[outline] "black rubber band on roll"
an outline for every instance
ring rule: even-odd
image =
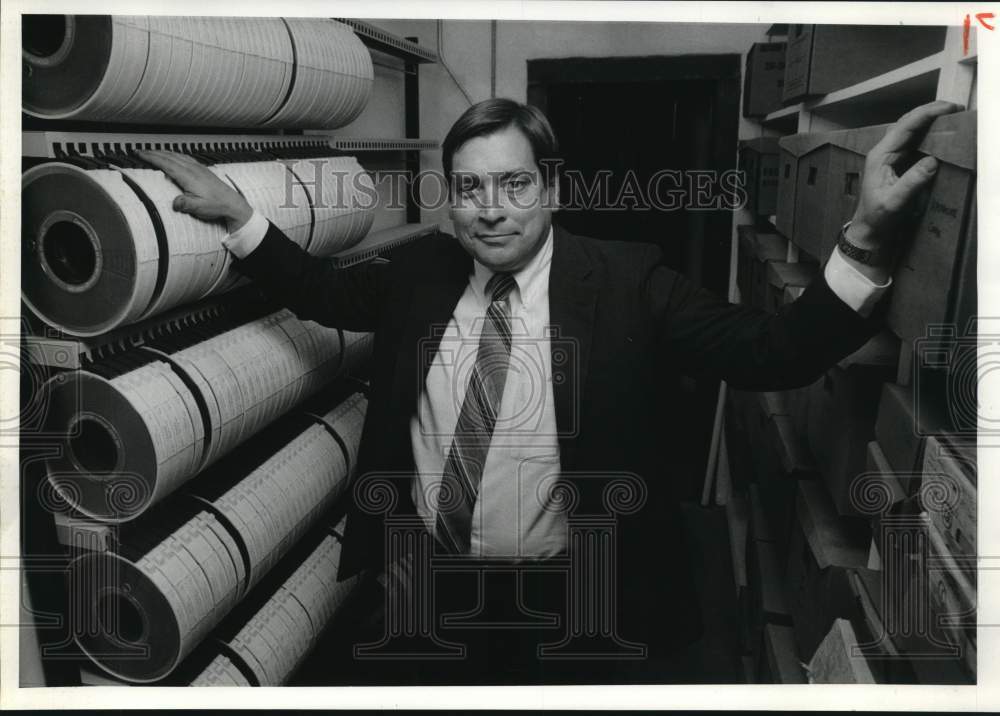
[[[207,499],[187,491],[186,496],[195,500],[208,511],[213,514],[219,522],[230,534],[237,546],[244,564],[245,570],[243,593],[247,592],[252,571],[252,562],[249,551],[242,536],[226,515],[213,503]]]
[[[242,655],[238,652],[228,643],[220,639],[215,639],[216,644],[224,655],[227,656],[237,669],[247,680],[252,687],[260,687],[261,685],[259,680]]]

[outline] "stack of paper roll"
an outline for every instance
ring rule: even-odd
[[[257,686],[276,686],[284,684],[317,642],[325,628],[356,585],[358,576],[338,582],[341,547],[340,532],[335,531],[322,540],[302,562],[292,575],[276,589],[268,601],[250,617],[236,635],[226,642],[229,648],[215,657],[205,669],[191,684],[195,686],[217,686],[250,685],[245,673],[252,673]],[[238,667],[233,659],[240,659],[242,663]]]
[[[107,120],[122,122],[241,127],[265,126],[333,129],[348,124],[360,114],[369,99],[374,76],[371,55],[349,27],[326,18],[301,19],[153,16],[25,15],[22,28],[23,107],[31,115],[54,119]]]
[[[172,204],[180,189],[160,171],[150,169],[85,169],[55,161],[33,167],[24,174],[22,184],[22,296],[26,304],[49,325],[74,336],[93,336],[235,287],[240,279],[222,242],[227,235],[224,223],[203,221],[174,210]],[[371,229],[377,202],[371,179],[352,156],[298,161],[288,168],[280,161],[219,164],[212,171],[243,194],[253,206],[314,255],[325,256],[355,246]]]
[[[48,408],[44,429],[62,437],[59,454],[47,460],[48,480],[71,506],[92,518],[115,522],[131,520],[208,466],[339,376],[344,359],[370,347],[360,340],[345,347],[339,331],[296,319],[288,310],[284,310],[240,326],[171,354],[156,352],[158,360],[110,379],[80,371],[54,376],[44,387]]]
[[[344,490],[348,481],[348,459],[342,446],[355,444],[359,434],[355,423],[367,406],[363,396],[354,396],[323,416],[323,424],[312,424],[217,499],[198,498],[203,508],[176,528],[172,523],[146,524],[124,536],[117,552],[90,553],[79,557],[70,564],[70,587],[74,602],[71,613],[78,621],[73,630],[82,651],[108,672],[127,681],[146,683],[164,678],[206,637],[288,549],[316,523]],[[322,618],[331,595],[311,611]],[[170,514],[162,513],[151,517],[170,521]],[[306,574],[292,586],[306,581]]]

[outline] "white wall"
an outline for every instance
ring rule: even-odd
[[[528,22],[498,21],[497,26],[497,47],[496,94],[524,102],[527,95],[527,61],[533,59],[736,53],[744,57],[752,42],[759,41],[768,27],[762,24],[609,23],[589,22]],[[442,23],[441,52],[443,59],[474,103],[490,97],[490,21],[447,20]],[[421,135],[441,141],[453,122],[470,104],[441,63],[420,66]],[[363,115],[342,133],[354,136],[402,136],[402,73],[376,67],[376,95]],[[397,20],[378,19],[369,21],[399,36],[416,36],[420,44],[438,50],[438,26],[435,20]],[[423,153],[423,168],[441,170],[440,153],[435,151]],[[441,222],[448,230],[447,210],[424,212],[424,220]],[[751,136],[750,127],[741,120],[740,136]],[[380,115],[396,113],[391,118]]]

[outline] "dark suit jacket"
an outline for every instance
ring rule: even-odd
[[[603,484],[593,473],[634,473],[644,482],[646,493],[641,509],[618,517],[619,632],[630,640],[672,648],[697,638],[702,626],[690,574],[689,556],[683,546],[679,510],[669,480],[671,437],[656,430],[661,412],[673,406],[658,404],[652,387],[665,371],[723,378],[735,389],[770,390],[797,387],[813,382],[828,367],[863,344],[878,329],[878,318],[865,319],[843,303],[820,278],[777,315],[724,301],[660,263],[660,250],[650,245],[596,240],[574,236],[555,226],[549,288],[551,324],[559,330],[559,346],[570,345],[576,353],[566,375],[553,377],[563,478],[579,494],[578,512],[604,512]],[[308,256],[272,226],[260,247],[236,265],[302,318],[349,330],[375,332],[371,390],[356,474],[413,470],[409,422],[436,346],[434,326],[446,326],[467,282],[473,261],[453,237],[442,233],[422,238],[398,250],[393,261],[336,270],[329,261]],[[349,510],[341,568],[343,577],[383,561],[383,525],[380,517],[354,506]],[[394,481],[399,509],[413,511],[409,478]]]

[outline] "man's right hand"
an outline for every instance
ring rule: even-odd
[[[173,152],[154,150],[137,150],[136,154],[150,164],[164,172],[183,192],[173,200],[173,209],[207,221],[224,220],[230,234],[241,227],[252,217],[253,209],[242,196],[199,162],[190,156]]]

